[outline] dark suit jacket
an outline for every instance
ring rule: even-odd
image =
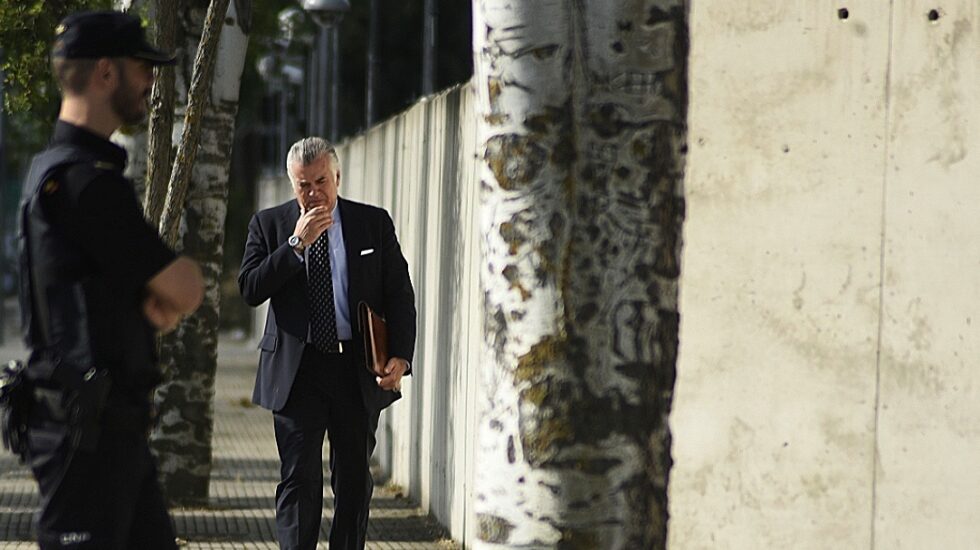
[[[280,205],[259,212],[252,217],[238,281],[241,293],[246,302],[253,307],[270,300],[264,333],[260,341],[260,361],[252,399],[255,404],[274,411],[280,410],[285,404],[297,372],[308,335],[309,311],[306,268],[287,243],[294,230],[300,212],[298,202],[294,199]],[[368,411],[379,411],[400,397],[400,393],[381,389],[366,368],[361,334],[357,325],[357,304],[363,300],[387,319],[389,327],[389,355],[412,361],[416,337],[416,313],[414,292],[405,260],[396,237],[392,220],[386,211],[381,208],[338,198],[348,267],[348,300],[354,343],[353,357],[365,405]],[[373,252],[361,255],[371,248]]]

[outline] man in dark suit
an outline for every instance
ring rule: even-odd
[[[251,219],[239,280],[241,294],[251,307],[270,300],[252,402],[273,411],[277,444],[281,462],[281,480],[276,493],[277,534],[281,549],[316,549],[322,510],[322,446],[325,433],[329,439],[331,476],[335,505],[329,540],[330,550],[363,549],[373,484],[369,468],[380,411],[400,397],[401,377],[410,373],[416,335],[416,313],[413,286],[389,216],[386,210],[337,197],[341,177],[336,151],[327,141],[313,136],[296,142],[288,153],[286,167],[296,199],[259,212]],[[384,377],[376,377],[367,370],[356,316],[357,306],[362,300],[387,319],[389,359]]]

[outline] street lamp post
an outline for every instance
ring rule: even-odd
[[[289,115],[289,83],[282,74],[279,79],[279,85],[278,124],[278,141],[277,160],[284,159],[288,151]],[[283,52],[280,61],[284,63],[285,52]]]
[[[339,119],[340,74],[340,65],[341,61],[340,54],[339,28],[335,27],[330,30],[331,38],[331,59],[330,106],[331,119],[330,122],[330,140],[335,143],[338,138],[340,130]]]
[[[314,34],[312,44],[305,57],[305,65],[308,77],[305,82],[305,91],[307,116],[305,118],[305,136],[321,135],[318,128],[320,116],[318,112],[318,106],[317,91],[319,88],[319,73],[317,63],[317,49],[318,43],[316,34]]]
[[[329,43],[330,33],[328,28],[320,27],[317,33],[316,42],[317,46],[315,54],[316,78],[316,88],[314,94],[314,100],[315,112],[312,116],[316,122],[315,127],[316,136],[327,137],[328,131],[328,119],[334,118],[329,111],[328,95],[329,91],[329,76],[328,69],[330,53]]]
[[[294,120],[309,120],[312,111],[306,101],[309,94],[307,83],[308,73],[304,58],[312,43],[312,35],[307,27],[306,16],[302,10],[296,7],[288,7],[278,13],[278,19],[281,36],[275,42],[281,53],[281,64],[279,76],[283,84],[284,93],[280,99],[281,124],[282,158],[288,150],[288,142],[294,138],[294,126],[285,122],[287,119],[290,93],[296,92],[292,102],[296,107]],[[302,52],[300,56],[290,55],[290,47],[295,44],[299,45]],[[303,128],[304,133],[308,130]]]
[[[275,136],[274,145],[270,145],[272,166],[276,166],[286,156],[290,142],[295,136],[295,119],[304,116],[306,91],[304,87],[307,78],[302,56],[292,55],[289,50],[294,43],[300,45],[304,51],[309,47],[311,35],[305,27],[306,17],[302,10],[290,6],[278,14],[280,36],[270,43],[271,52],[258,60],[257,70],[266,84],[268,97],[276,99],[276,106],[269,106],[268,112],[270,123],[266,132],[267,137]],[[291,112],[290,105],[296,105],[295,109]]]
[[[373,125],[377,118],[376,91],[380,63],[379,62],[378,48],[380,20],[380,0],[370,0],[369,28],[368,37],[366,83],[365,121],[367,129]]]
[[[2,64],[0,64],[0,212],[4,211],[6,207],[5,201],[6,187],[5,153],[4,102],[4,81],[5,77]],[[6,303],[6,290],[4,283],[7,274],[0,271],[0,344],[4,343],[4,337],[6,326],[6,317],[5,313]],[[6,259],[6,237],[7,227],[0,225],[0,259]],[[0,63],[4,59],[4,52],[0,47]]]
[[[424,4],[423,25],[423,63],[422,86],[422,94],[427,96],[435,92],[436,54],[437,11],[436,4],[436,0],[425,0]]]
[[[283,118],[282,100],[284,95],[284,87],[278,75],[280,62],[275,53],[271,53],[260,58],[257,62],[257,71],[266,85],[266,96],[270,100],[263,105],[265,124],[263,124],[263,141],[265,150],[264,154],[268,156],[268,167],[277,167],[277,159],[281,158],[282,143],[284,139],[282,135],[283,125]],[[273,106],[272,101],[275,97],[280,100]]]
[[[316,113],[318,134],[322,136],[330,130],[330,140],[336,140],[339,127],[338,120],[339,111],[337,98],[339,87],[339,71],[337,71],[339,51],[337,34],[331,37],[331,31],[337,33],[336,27],[350,8],[349,0],[302,0],[302,6],[317,24],[320,28],[317,52],[317,68]],[[326,101],[328,93],[328,80],[331,80],[335,93]],[[334,44],[333,53],[334,59],[328,60],[331,42]],[[333,78],[328,78],[329,69],[333,69]]]

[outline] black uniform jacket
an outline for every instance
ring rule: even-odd
[[[241,269],[238,280],[241,293],[246,302],[253,307],[270,300],[266,324],[259,346],[261,350],[259,366],[253,394],[253,403],[275,412],[285,405],[305,348],[309,329],[309,300],[306,268],[287,242],[293,232],[300,213],[298,201],[291,201],[259,212],[251,218]],[[354,341],[351,352],[367,411],[379,411],[400,397],[400,393],[381,389],[365,365],[362,336],[357,325],[357,305],[363,300],[387,319],[390,355],[412,361],[416,337],[416,317],[415,298],[406,260],[402,254],[390,215],[381,208],[338,198],[348,267],[348,301]]]
[[[147,282],[176,258],[145,219],[130,181],[122,176],[127,158],[124,150],[92,131],[58,120],[50,147],[35,158],[24,191],[23,209],[37,191],[40,210],[24,209],[25,218],[34,215],[45,221],[32,227],[46,230],[31,235],[29,245],[22,227],[21,241],[22,263],[20,300],[27,347],[37,352],[50,345],[65,362],[82,372],[93,366],[107,370],[113,375],[111,399],[145,404],[152,388],[162,379],[155,351],[155,330],[141,311]],[[32,321],[34,307],[32,277],[37,271],[43,277],[52,341],[46,343],[38,322]],[[26,248],[34,248],[33,261],[26,261]]]

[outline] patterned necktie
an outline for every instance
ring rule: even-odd
[[[310,246],[309,286],[309,291],[311,303],[311,338],[317,349],[324,353],[336,350],[338,341],[335,313],[335,307],[332,282],[332,271],[330,263],[328,235],[326,231]]]

